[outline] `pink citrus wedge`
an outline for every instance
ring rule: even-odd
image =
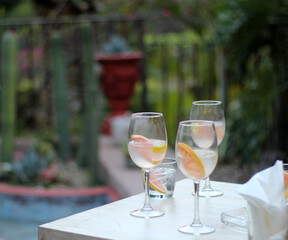
[[[133,135],[131,136],[133,140],[133,141],[138,144],[134,146],[143,157],[154,165],[159,164],[163,159],[167,149],[167,145],[165,141],[157,140],[152,140],[145,137],[141,135]]]
[[[288,199],[288,172],[285,172],[284,170],[284,184],[285,194],[285,198]]]
[[[163,183],[161,179],[161,175],[162,175],[161,171],[157,169],[152,169],[150,173],[149,182],[149,183],[150,188],[159,192],[165,194],[167,193],[167,189],[165,185]],[[145,176],[143,171],[143,179],[145,182]]]
[[[180,142],[179,144],[178,142],[178,148],[181,154],[182,158],[181,160],[184,170],[190,174],[197,179],[203,179],[205,176],[205,170],[204,166],[202,162],[198,156],[192,148],[188,145],[184,143]]]

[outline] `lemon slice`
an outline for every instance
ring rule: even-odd
[[[163,144],[161,141],[160,144],[157,144],[157,143],[153,145],[152,150],[154,153],[158,154],[162,154],[166,152],[167,150],[167,145],[164,141]]]
[[[205,178],[205,168],[202,162],[198,156],[192,148],[188,145],[182,142],[181,142],[177,145],[182,157],[181,161],[183,167],[186,171],[197,179],[201,179]]]

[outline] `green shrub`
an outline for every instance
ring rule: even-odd
[[[245,85],[240,88],[238,93],[231,102],[229,108],[229,114],[227,123],[227,136],[226,161],[233,161],[237,160],[241,166],[259,162],[261,159],[261,155],[264,149],[269,149],[269,144],[271,144],[271,135],[273,119],[273,104],[275,93],[270,61],[267,57],[267,52],[264,48],[258,68],[255,68],[255,61],[259,61],[259,58],[252,58],[249,63],[250,68],[249,81],[246,81]]]

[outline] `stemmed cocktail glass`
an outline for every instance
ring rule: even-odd
[[[193,180],[195,193],[194,195],[195,199],[194,204],[194,218],[192,224],[181,227],[177,230],[181,232],[197,235],[210,233],[216,231],[213,227],[204,225],[201,223],[199,215],[199,189],[200,181],[209,176],[213,171],[217,163],[218,157],[218,148],[215,127],[213,121],[191,120],[183,121],[179,123],[175,147],[176,158],[179,168],[185,176]]]
[[[192,102],[192,106],[190,114],[190,119],[193,120],[206,120],[213,121],[215,126],[218,144],[218,147],[222,141],[224,137],[225,131],[225,120],[223,108],[222,103],[221,101],[208,100],[204,100],[202,101],[196,101]],[[212,188],[210,182],[209,178],[208,176],[205,180],[205,184],[203,189],[201,190],[200,191],[199,196],[212,197],[220,196],[223,195],[223,192]]]
[[[138,167],[142,168],[145,176],[145,200],[144,205],[141,209],[131,212],[132,216],[148,218],[152,217],[156,217],[164,215],[163,211],[153,209],[150,204],[149,193],[149,182],[150,170],[157,165],[162,162],[167,150],[167,136],[164,118],[162,113],[143,112],[141,113],[136,113],[132,114],[132,115],[129,127],[128,139],[128,149],[130,156],[133,161]]]

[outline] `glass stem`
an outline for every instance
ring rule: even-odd
[[[208,176],[205,180],[205,184],[203,188],[204,189],[212,189],[210,184],[210,180]]]
[[[194,193],[195,191],[194,198],[194,216],[193,220],[192,225],[201,225],[199,214],[199,191],[200,181],[194,181]]]
[[[144,205],[142,209],[145,210],[152,210],[152,207],[150,205],[149,188],[149,181],[150,173],[150,169],[146,169],[144,170],[145,178],[145,196]]]

